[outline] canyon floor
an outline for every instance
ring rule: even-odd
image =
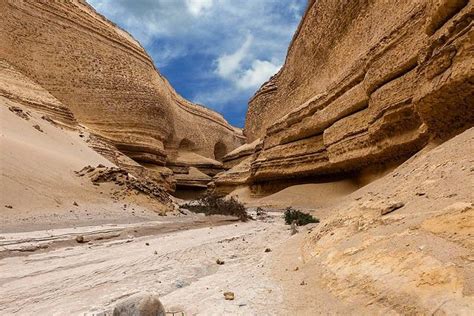
[[[321,219],[321,223],[299,228],[298,234],[292,236],[277,209],[268,209],[268,218],[241,223],[224,217],[206,217],[198,215],[170,216],[152,220],[70,227],[17,232],[11,227],[0,234],[0,313],[26,315],[100,314],[109,311],[117,301],[139,292],[157,292],[168,311],[207,315],[241,315],[388,314],[445,314],[468,315],[474,308],[474,255],[473,160],[472,156],[473,128],[443,144],[427,148],[381,178],[343,197],[336,197],[327,206],[311,209],[312,213]],[[282,202],[288,194],[287,190],[264,199]],[[235,300],[225,300],[223,294],[229,290],[235,294]],[[391,213],[381,215],[394,204],[399,204]],[[297,186],[293,190],[303,193]]]

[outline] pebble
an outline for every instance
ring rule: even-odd
[[[233,292],[224,292],[224,295],[223,293],[225,300],[234,300],[235,298],[235,296]]]

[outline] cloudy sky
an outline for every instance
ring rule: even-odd
[[[181,95],[190,100],[204,105],[222,113],[227,120],[236,126],[243,127],[248,100],[264,81],[279,70],[284,60],[288,46],[306,6],[307,0],[87,0],[95,9],[138,39],[152,57],[161,72]]]

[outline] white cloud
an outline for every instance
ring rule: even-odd
[[[197,16],[202,15],[203,11],[207,10],[211,8],[213,4],[213,0],[186,0],[186,4],[189,11],[193,16]]]
[[[212,108],[217,111],[223,111],[226,103],[230,102],[236,98],[235,89],[228,87],[220,88],[208,91],[201,91],[195,95],[192,99],[192,101],[198,104],[205,105],[212,105]]]
[[[178,91],[186,91],[186,97],[223,111],[237,99],[242,103],[242,107],[246,106],[245,99],[250,97],[255,90],[272,75],[277,72],[284,60],[289,43],[308,0],[150,0],[86,0],[101,13],[134,36],[145,48],[154,60],[156,65],[167,75],[166,68],[171,69],[176,80],[177,72],[188,72],[182,76],[186,79],[174,84]],[[187,88],[180,90],[185,83]]]
[[[248,35],[243,44],[232,54],[224,54],[217,58],[215,73],[222,78],[231,81],[236,88],[243,90],[257,89],[259,87],[280,69],[281,65],[264,60],[254,59],[251,51],[253,39],[253,35]]]
[[[238,87],[244,90],[247,89],[255,89],[261,86],[265,82],[281,68],[281,65],[276,65],[268,61],[254,60],[252,64],[251,68],[247,69],[238,79],[236,83]]]
[[[252,44],[253,38],[250,34],[243,44],[237,51],[232,54],[225,54],[217,59],[217,64],[216,73],[221,77],[226,79],[230,79],[234,73],[239,70],[242,62],[246,57]]]

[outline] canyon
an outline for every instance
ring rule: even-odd
[[[141,292],[157,293],[167,312],[187,314],[278,315],[352,314],[469,315],[474,309],[474,104],[474,2],[470,0],[358,1],[309,0],[304,14],[290,44],[284,66],[250,98],[244,130],[231,126],[220,114],[180,96],[155,66],[142,44],[82,0],[62,1],[0,0],[0,115],[1,121],[0,314],[67,314],[110,315],[116,303]],[[244,204],[254,220],[242,224],[229,216],[193,214],[184,203],[205,194],[235,199]],[[315,215],[321,222],[302,227],[293,235],[280,216],[290,206]],[[223,300],[226,291],[235,291],[236,300]]]
[[[220,159],[228,152],[244,142],[244,138],[240,130],[229,125],[222,116],[204,107],[190,102],[181,97],[155,67],[151,59],[137,41],[93,10],[85,1],[69,1],[64,3],[47,1],[2,1],[2,27],[1,40],[2,71],[5,77],[11,76],[9,89],[2,89],[2,95],[38,110],[52,118],[74,127],[79,124],[88,128],[93,134],[96,150],[113,162],[132,171],[143,166],[148,174],[172,190],[177,186],[206,186],[205,175],[212,176],[224,169]],[[12,93],[15,88],[21,91],[22,75],[54,96],[55,102],[39,100]],[[198,177],[189,176],[190,167],[201,171]],[[116,158],[117,151],[129,158],[126,162]],[[178,174],[178,181],[169,175]]]

